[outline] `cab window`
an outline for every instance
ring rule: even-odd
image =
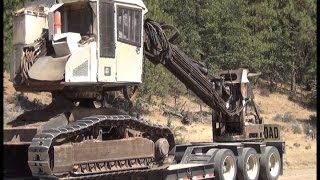
[[[123,42],[129,44],[135,45],[140,47],[141,45],[141,27],[142,15],[142,11],[138,9],[130,8],[126,7],[118,6],[117,11],[117,33],[118,41]]]

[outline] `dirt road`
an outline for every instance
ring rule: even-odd
[[[284,176],[283,174],[280,178],[279,176],[279,180],[302,180],[300,179],[307,180],[316,180],[317,175],[316,168],[311,168],[313,169],[289,169],[284,171]]]

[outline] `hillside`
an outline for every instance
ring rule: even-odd
[[[281,136],[286,142],[285,169],[306,168],[316,168],[316,139],[313,140],[306,136],[305,130],[313,129],[315,132],[315,126],[308,123],[315,122],[310,120],[310,116],[315,115],[315,111],[306,109],[295,103],[288,100],[288,96],[277,93],[261,96],[261,90],[254,90],[256,97],[256,102],[259,107],[260,112],[266,123],[272,123],[280,124],[282,128]],[[203,120],[194,121],[189,125],[183,125],[180,119],[173,117],[170,118],[163,115],[162,103],[172,107],[174,106],[174,99],[169,97],[165,98],[153,97],[153,103],[147,107],[149,113],[143,115],[143,119],[159,124],[167,124],[169,119],[172,121],[173,127],[178,128],[185,127],[178,131],[182,135],[178,137],[179,141],[186,142],[195,142],[212,141],[212,138],[210,116],[206,116]],[[43,106],[43,104],[48,104],[51,100],[51,95],[47,93],[28,93],[20,94],[16,93],[9,79],[9,75],[4,72],[4,122],[8,122],[18,115],[22,113],[25,109],[29,109],[33,106]],[[194,113],[199,111],[199,105],[187,97],[180,97],[177,101],[178,108],[185,103],[185,111],[189,111]],[[210,112],[209,107],[203,107],[203,111],[209,114]]]
[[[261,115],[266,124],[279,124],[281,127],[281,137],[286,143],[286,152],[284,160],[285,164],[285,169],[308,168],[312,168],[316,167],[316,139],[312,140],[311,137],[306,134],[310,129],[314,132],[316,131],[315,119],[316,111],[303,108],[298,104],[288,100],[288,95],[277,93],[273,93],[266,96],[261,95],[261,90],[254,90],[257,105],[258,105]],[[186,130],[181,132],[183,135],[184,142],[197,142],[212,141],[211,124],[209,120],[202,122],[195,122],[188,126],[184,126]],[[169,118],[162,115],[162,111],[159,105],[155,105],[150,108],[151,113],[144,116],[147,120],[155,123],[166,124]],[[199,106],[185,97],[182,97],[177,100],[178,104],[182,104],[186,101],[186,109],[193,112],[199,111]],[[174,117],[172,117],[173,124],[177,127],[182,125],[181,120]],[[168,98],[166,102],[169,106],[174,106],[174,102],[173,98]],[[209,112],[209,108],[204,108],[204,110]],[[311,115],[312,121],[310,118]]]

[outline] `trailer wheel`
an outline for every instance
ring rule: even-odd
[[[235,180],[236,176],[237,168],[236,163],[236,159],[233,152],[231,150],[227,149],[222,149],[218,151],[214,157],[214,169],[215,179],[222,180]]]
[[[219,150],[218,148],[212,148],[210,149],[206,152],[207,153],[205,154],[210,156],[210,160],[207,162],[212,163],[213,163],[215,155],[216,155]]]
[[[259,159],[256,150],[252,148],[244,148],[243,151],[242,155],[238,157],[238,167],[239,171],[238,178],[240,180],[257,180],[259,176],[260,166]]]
[[[277,180],[280,173],[281,162],[280,155],[278,151],[275,147],[271,146],[267,146],[265,149],[265,153],[263,154],[261,154],[260,165],[260,177],[264,180]]]
[[[206,153],[206,155],[208,155],[215,156],[215,155],[218,151],[220,149],[216,148],[211,148],[213,149],[209,149]]]

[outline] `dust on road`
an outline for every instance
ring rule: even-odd
[[[300,179],[309,180],[316,180],[317,175],[316,168],[311,168],[309,169],[292,169],[284,170],[284,174],[278,178],[280,179],[278,180],[302,180]]]

